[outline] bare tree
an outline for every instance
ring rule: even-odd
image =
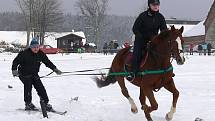
[[[41,44],[44,44],[45,31],[46,32],[57,26],[60,24],[63,17],[63,13],[60,8],[61,5],[60,4],[58,0],[16,0],[17,3],[24,17],[27,33],[27,46],[29,45],[30,33],[32,33],[32,37],[38,37],[38,40],[39,38]]]
[[[23,17],[21,13],[17,12],[0,12],[0,31],[16,31],[20,30],[21,31],[25,30],[24,27],[25,26],[24,23]],[[11,24],[8,24],[9,23]]]
[[[26,48],[29,44],[31,27],[30,22],[31,24],[31,15],[32,17],[31,11],[32,9],[31,2],[32,4],[31,0],[26,1],[28,0],[23,1],[25,0],[21,1],[22,0],[16,0],[17,3],[23,15],[26,28],[27,34],[27,39]]]
[[[77,6],[80,10],[82,15],[87,23],[88,27],[92,28],[94,37],[94,41],[96,44],[98,46],[100,42],[100,36],[99,38],[101,31],[102,33],[102,29],[105,25],[104,20],[105,20],[108,4],[108,0],[78,0],[76,3],[76,8]]]
[[[62,23],[63,18],[63,16],[64,18],[63,13],[60,8],[60,4],[58,0],[41,0],[45,2],[42,4],[42,8],[41,13],[39,21],[40,20],[39,26],[40,24],[40,39],[42,44],[44,44],[44,40],[45,32],[48,30],[55,30],[56,27],[60,27]]]

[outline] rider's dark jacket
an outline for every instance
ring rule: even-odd
[[[162,14],[158,12],[154,12],[149,9],[148,10],[140,14],[138,18],[136,20],[133,27],[133,32],[135,35],[134,47],[133,52],[132,70],[135,74],[139,71],[139,67],[141,62],[141,60],[145,52],[147,43],[149,41],[155,36],[158,35],[159,30],[163,31],[166,30],[167,30],[166,22]]]
[[[146,11],[145,11],[139,15],[139,16],[136,20],[133,26],[133,32],[135,35],[136,36],[141,36],[142,40],[135,40],[138,41],[144,41],[148,40],[148,41],[152,39],[152,37],[156,36],[158,33],[160,28],[161,31],[166,30],[167,30],[166,22],[164,17],[161,13],[157,12],[154,12],[149,9]]]

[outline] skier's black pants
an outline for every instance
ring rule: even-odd
[[[147,41],[142,39],[142,37],[140,37],[136,36],[135,38],[133,52],[132,68],[132,72],[135,74],[136,74],[138,73],[141,62],[141,61],[146,50]]]
[[[30,103],[32,100],[32,85],[33,85],[37,92],[41,100],[42,100],[46,103],[50,102],[49,101],[46,91],[38,75],[34,76],[21,76],[19,77],[22,82],[24,85],[24,99],[25,103]]]

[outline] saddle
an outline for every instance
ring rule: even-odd
[[[132,62],[134,55],[133,57],[133,52],[132,48],[130,49],[125,61],[125,70],[126,72],[130,72],[131,70]],[[145,53],[141,61],[140,67],[144,66],[147,53],[146,55]]]

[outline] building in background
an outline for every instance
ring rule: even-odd
[[[77,52],[78,50],[79,49],[83,47],[86,42],[85,36],[83,32],[74,32],[67,34],[56,38],[57,42],[57,48],[64,50],[66,52]]]
[[[189,30],[185,32],[184,33],[183,35],[185,42],[186,45],[192,44],[197,45],[204,42],[205,40],[205,30],[204,21],[202,21],[196,25]]]
[[[205,26],[205,42],[207,43],[211,43],[214,48],[215,46],[215,1],[214,1],[210,9],[204,24]]]

